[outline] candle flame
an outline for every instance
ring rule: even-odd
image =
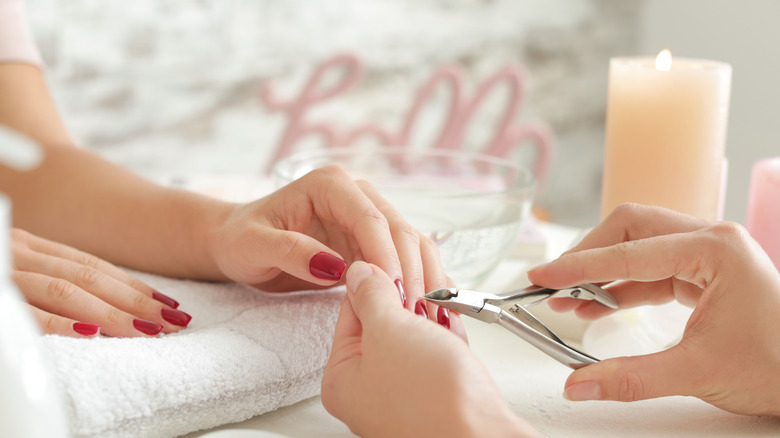
[[[656,69],[660,71],[669,71],[671,68],[672,59],[671,52],[667,49],[663,49],[659,54],[656,59]]]

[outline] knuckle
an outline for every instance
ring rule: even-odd
[[[734,255],[738,257],[749,246],[752,239],[749,235],[748,231],[742,226],[733,222],[719,222],[707,228],[703,234],[704,238],[700,239],[698,243],[701,254],[700,261],[704,265],[714,262],[719,263],[724,260],[733,260]],[[710,255],[717,255],[715,258]]]
[[[405,285],[425,285],[426,276],[422,269],[418,268],[414,268],[404,273],[404,281]],[[428,278],[429,282],[433,281],[436,284],[446,284],[445,281],[447,280],[440,278]],[[424,294],[427,291],[423,291]]]
[[[710,229],[713,235],[718,236],[717,241],[721,241],[728,245],[742,244],[750,239],[748,231],[740,224],[732,222],[720,222],[713,225]]]
[[[119,324],[123,319],[124,313],[118,309],[111,306],[105,313],[105,319],[111,324]]]
[[[61,279],[51,279],[48,284],[47,291],[53,301],[69,301],[79,289],[69,281]]]
[[[365,209],[362,214],[362,218],[370,224],[378,226],[385,229],[389,229],[389,223],[386,217],[374,206],[370,206]]]
[[[286,232],[281,235],[281,239],[280,246],[281,251],[280,256],[282,260],[288,260],[296,257],[296,256],[302,249],[303,245],[300,239],[294,233]]]
[[[316,177],[328,179],[334,179],[338,180],[343,179],[347,179],[351,180],[350,176],[344,168],[340,166],[335,164],[331,164],[314,170],[311,173],[313,177]]]
[[[46,315],[41,322],[42,329],[44,333],[53,334],[58,332],[58,328],[57,319],[54,315]]]
[[[99,271],[92,267],[84,265],[82,265],[76,268],[75,276],[76,282],[84,287],[90,287],[94,286],[99,283],[102,275]]]
[[[622,222],[640,215],[642,211],[646,210],[648,207],[640,204],[627,202],[629,203],[623,203],[619,205],[611,212],[609,216],[617,219]]]
[[[75,261],[80,264],[93,269],[99,269],[104,262],[100,259],[96,257],[86,253],[80,253],[76,256]]]
[[[620,378],[617,390],[617,400],[624,401],[636,401],[644,398],[645,390],[644,382],[641,376],[635,372],[627,371]]]
[[[421,238],[420,234],[416,228],[405,222],[402,222],[395,225],[396,232],[400,234],[400,236],[411,241],[415,246],[421,246]]]
[[[139,313],[146,308],[149,302],[149,298],[145,295],[141,293],[134,293],[130,300],[130,304],[133,313]]]
[[[626,279],[632,278],[631,259],[631,254],[637,245],[637,241],[626,241],[614,244],[611,248],[616,254],[615,260],[622,260],[621,278]]]

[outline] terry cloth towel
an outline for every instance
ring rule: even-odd
[[[322,373],[330,351],[333,333],[344,291],[343,287],[329,290],[286,293],[264,293],[245,285],[206,283],[171,279],[134,272],[141,280],[181,303],[180,309],[194,316],[189,327],[177,333],[154,338],[110,338],[80,339],[49,335],[43,337],[69,412],[72,432],[75,437],[172,437],[250,418],[297,402],[319,394]]]

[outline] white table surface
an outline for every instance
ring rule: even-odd
[[[463,318],[472,350],[485,364],[514,412],[535,426],[543,435],[551,437],[663,437],[780,436],[780,419],[769,417],[753,417],[730,414],[692,397],[670,397],[631,403],[607,402],[569,402],[562,398],[563,386],[570,370],[497,325],[486,324],[470,318]],[[354,437],[347,427],[326,412],[319,397],[315,397],[239,423],[187,434],[183,438],[257,438],[286,437],[295,438],[324,437]],[[550,224],[542,224],[536,229],[538,241],[521,247],[522,258],[513,258],[502,263],[480,287],[484,290],[502,291],[528,285],[524,271],[534,264],[554,258],[582,237],[582,230]],[[245,178],[227,178],[223,176],[196,177],[176,182],[180,186],[233,201],[245,201],[273,189],[271,182],[254,179],[250,185]],[[542,306],[530,309],[554,331],[573,345],[578,346],[588,325],[571,314],[557,314]]]

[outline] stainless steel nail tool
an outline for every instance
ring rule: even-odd
[[[598,286],[589,283],[565,289],[554,289],[532,286],[524,289],[501,294],[494,294],[454,288],[439,289],[424,295],[423,298],[440,306],[488,323],[496,323],[523,339],[553,358],[574,369],[600,361],[599,360],[568,345],[539,320],[526,310],[526,307],[536,304],[551,297],[565,297],[586,300],[594,300],[610,308],[617,308],[618,304],[613,296]]]

